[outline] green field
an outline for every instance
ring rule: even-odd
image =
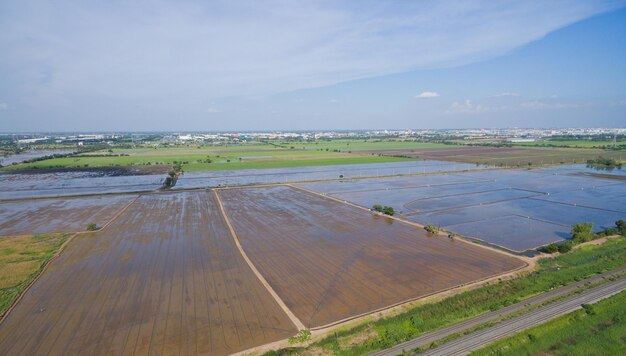
[[[47,234],[45,235],[11,237],[4,237],[0,239],[0,317],[6,311],[17,297],[32,281],[40,272],[42,266],[47,261],[57,252],[71,234]]]
[[[286,142],[278,143],[281,147],[298,149],[317,150],[327,150],[353,151],[386,150],[415,149],[432,148],[455,147],[453,146],[437,143],[433,143],[413,141],[391,140],[372,140],[342,139],[344,140],[339,140],[307,142]]]
[[[495,343],[483,349],[476,351],[471,355],[603,355],[624,355],[626,351],[626,291],[612,297],[589,306],[585,309],[579,310]]]
[[[361,355],[392,346],[441,327],[516,303],[526,298],[593,275],[618,268],[626,264],[626,238],[608,240],[604,245],[586,246],[564,255],[540,260],[538,270],[524,277],[492,284],[453,296],[434,303],[421,305],[399,315],[378,320],[340,331],[309,346],[306,351],[332,353],[343,355]],[[303,349],[281,350],[286,353],[302,353]]]
[[[71,157],[57,158],[6,167],[5,170],[40,168],[76,168],[118,166],[172,165],[176,162],[182,162],[183,171],[230,170],[262,168],[277,168],[315,166],[347,164],[395,162],[410,160],[405,158],[353,154],[342,152],[301,150],[293,149],[277,149],[270,146],[264,146],[265,151],[256,150],[252,151],[240,149],[231,151],[231,147],[217,151],[206,148],[197,149],[183,148],[151,149],[144,148],[138,149],[115,149],[111,152],[105,151],[94,152]],[[93,156],[97,154],[109,156]]]

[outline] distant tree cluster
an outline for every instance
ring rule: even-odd
[[[623,167],[621,162],[617,162],[615,159],[602,157],[603,156],[599,156],[599,157],[595,159],[591,159],[587,161],[587,167],[590,167],[604,169],[610,169],[619,168]]]

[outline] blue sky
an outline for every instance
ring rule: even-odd
[[[93,1],[0,1],[0,132],[40,131],[205,130],[273,130],[397,128],[626,126],[626,1],[428,1],[418,2],[396,1],[180,1],[97,2]]]

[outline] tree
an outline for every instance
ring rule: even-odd
[[[374,204],[373,206],[373,210],[378,212],[382,212],[383,208],[381,204]]]
[[[96,231],[98,228],[96,224],[94,223],[89,223],[86,228],[88,232],[89,231]]]
[[[594,235],[592,231],[593,227],[593,223],[580,223],[573,225],[571,232],[573,237],[573,241],[578,244],[590,241],[593,239]]]

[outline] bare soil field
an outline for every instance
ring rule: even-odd
[[[141,197],[104,230],[76,237],[25,294],[22,299],[0,324],[0,355],[70,354],[201,354],[224,355],[291,336],[297,331],[276,302],[258,280],[241,256],[220,212],[212,192],[145,195]]]
[[[45,233],[76,232],[86,230],[87,224],[94,223],[101,227],[112,218],[125,206],[135,199],[134,195],[114,196],[36,200],[28,200],[6,203],[0,203],[0,236],[43,234]]]
[[[320,327],[470,282],[519,268],[525,265],[521,260],[461,241],[440,237],[428,236],[424,230],[315,195],[287,186],[220,190],[219,194],[230,221],[246,253],[268,282],[294,314],[308,327]]]
[[[366,151],[371,154],[380,154],[388,156],[404,156],[412,158],[419,158],[436,160],[495,165],[518,166],[527,166],[529,162],[533,165],[545,165],[565,163],[584,163],[589,159],[593,159],[599,156],[620,159],[626,157],[625,152],[595,149],[543,148],[501,147],[479,147],[475,146],[463,147],[453,147],[447,148],[427,148],[404,150],[388,150]]]

